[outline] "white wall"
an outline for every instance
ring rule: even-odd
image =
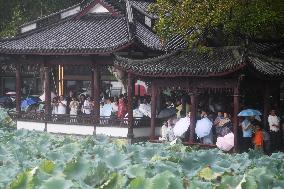
[[[145,128],[141,127],[142,128],[135,128],[133,129],[134,137],[150,137],[151,132],[151,128],[149,127]],[[155,134],[156,136],[160,136],[160,133],[161,127],[156,127],[155,130]]]
[[[39,131],[44,131],[45,127],[45,123],[31,122],[21,121],[17,121],[17,127],[18,131],[20,129],[32,130],[30,131],[34,130]]]
[[[74,125],[56,124],[52,124],[48,123],[47,126],[47,132],[56,133],[70,134],[85,135],[93,135],[94,131],[94,127],[92,126],[86,126]]]
[[[117,127],[96,127],[96,134],[102,134],[114,137],[125,137],[125,138],[127,137],[128,129],[129,128]]]

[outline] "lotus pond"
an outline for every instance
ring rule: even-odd
[[[36,188],[45,189],[77,189],[81,188],[86,189],[96,188],[107,189],[174,189],[197,188],[203,189],[210,188],[223,189],[240,187],[252,189],[257,188],[261,189],[272,188],[284,188],[284,153],[278,153],[267,156],[263,155],[256,151],[242,154],[226,154],[216,149],[210,150],[200,150],[191,148],[178,144],[172,146],[165,144],[142,143],[131,145],[127,145],[125,140],[117,139],[112,139],[105,136],[93,136],[85,137],[61,135],[55,135],[47,133],[31,132],[23,130],[8,130],[0,126],[0,188],[13,189],[32,189]]]

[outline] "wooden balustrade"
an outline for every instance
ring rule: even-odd
[[[100,122],[96,124],[96,120],[94,116],[92,115],[81,114],[81,115],[58,114],[56,114],[49,115],[39,112],[28,112],[30,113],[22,112],[19,113],[15,112],[8,112],[8,113],[13,120],[23,121],[40,122],[45,122],[57,124],[83,125],[89,125],[107,127],[123,127],[127,128],[128,126],[128,119],[126,118],[118,118],[114,116],[106,117],[100,117],[99,121]],[[133,122],[133,126],[134,128],[145,127],[150,127],[150,118],[134,118]],[[162,126],[161,121],[162,120],[157,120],[157,126]]]

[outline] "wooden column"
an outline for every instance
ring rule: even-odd
[[[95,64],[93,67],[92,79],[93,81],[92,90],[94,101],[94,123],[97,124],[99,123],[100,115],[100,81],[99,76],[100,72],[99,70],[99,66]]]
[[[196,121],[197,107],[197,92],[195,89],[194,92],[190,94],[191,106],[190,113],[191,111],[190,124],[190,128],[189,143],[193,143],[194,141],[194,137]]]
[[[16,66],[16,110],[17,112],[21,112],[21,74],[20,72],[21,66],[22,65],[18,64]]]
[[[264,84],[263,102],[263,127],[266,131],[268,128],[268,116],[270,108],[270,87],[269,82],[266,81]]]
[[[239,100],[240,102],[239,87],[237,86],[235,87],[234,88],[233,102],[234,108],[233,106],[234,111],[233,116],[233,124],[234,140],[234,151],[237,152],[238,150],[238,145],[239,147],[238,140],[238,126],[239,126],[238,122],[238,118],[237,116],[240,110]]]
[[[93,89],[94,83],[94,72],[92,67],[91,71],[92,70],[91,82],[90,87],[91,85],[91,97],[94,97],[94,87]]]
[[[128,131],[127,138],[132,139],[134,137],[133,130],[133,104],[134,88],[134,78],[132,74],[130,73],[128,73],[128,86],[127,93],[128,91],[127,99],[128,103],[127,101],[128,120]]]
[[[150,139],[153,140],[155,139],[155,127],[156,117],[157,101],[157,85],[155,81],[152,82],[151,91],[152,89],[151,94],[151,132]]]
[[[50,65],[45,65],[44,70],[44,86],[45,102],[45,114],[49,116],[51,113],[51,99],[50,82]],[[47,118],[48,120],[48,117]]]

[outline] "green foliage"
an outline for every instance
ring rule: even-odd
[[[164,189],[213,188],[220,189],[235,188],[240,185],[243,188],[283,188],[284,182],[284,153],[278,153],[267,156],[253,152],[241,154],[226,154],[216,149],[208,150],[196,150],[177,145],[172,147],[166,144],[158,144],[146,143],[131,145],[123,144],[104,136],[92,137],[66,136],[20,130],[9,131],[0,129],[0,188],[13,189],[25,188],[30,189],[38,188],[42,189],[51,188],[61,189],[74,188],[80,188],[89,189],[93,188],[110,189],[118,189],[122,188],[133,189],[155,189],[160,188]]]
[[[58,11],[64,9],[81,2],[81,0],[71,0],[65,1],[67,0],[27,0],[23,1],[15,0],[0,0],[0,37],[9,37],[13,36],[17,33],[18,27],[26,22],[34,20],[40,17],[42,17]]]
[[[180,35],[187,41],[190,47],[195,46],[211,45],[210,42],[214,45],[233,45],[237,42],[239,37],[260,38],[275,38],[284,37],[284,1],[280,0],[266,1],[268,0],[205,0],[201,1],[189,0],[157,0],[156,4],[151,7],[151,11],[157,14],[160,17],[155,26],[156,31],[163,40],[167,40],[174,35]]]

